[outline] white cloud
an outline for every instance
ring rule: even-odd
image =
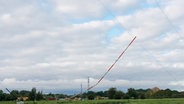
[[[179,81],[181,80],[177,81],[179,80],[175,81],[172,81],[168,84],[174,88],[172,89],[174,89],[178,90],[183,91],[184,89],[183,90],[184,82],[183,80]]]
[[[3,80],[2,83],[3,84],[5,85],[14,83],[16,80],[15,78],[7,78]]]
[[[96,89],[104,89],[113,86],[126,88],[131,87],[142,88],[158,86],[164,88],[168,87],[175,88],[168,84],[174,79],[181,79],[183,72],[183,50],[184,46],[182,36],[183,28],[183,11],[182,0],[174,1],[158,1],[166,16],[156,4],[154,0],[137,0],[133,1],[125,0],[89,1],[85,0],[79,1],[66,0],[39,1],[21,1],[11,3],[7,1],[0,1],[0,30],[0,73],[5,73],[0,76],[0,83],[13,89],[29,89],[33,87],[37,87],[49,90],[54,89],[60,90],[69,89],[74,89],[82,83],[87,83],[87,77],[91,76],[91,84],[96,82],[110,66],[118,56],[134,37],[137,36],[135,41],[119,61]],[[119,34],[115,34],[109,39],[106,38],[110,30],[117,27],[121,30]],[[168,21],[168,17],[173,24],[173,25]]]
[[[55,6],[56,7],[55,10],[62,16],[66,16],[68,19],[68,17],[71,18],[71,16],[74,20],[76,18],[97,17],[102,16],[100,15],[104,12],[102,12],[102,8],[98,3],[98,1],[83,0],[79,2],[78,1],[68,0],[57,0],[53,1],[49,1],[52,2]]]
[[[162,0],[160,4],[162,8],[162,5],[165,7],[160,9],[163,9],[167,16],[169,16],[169,19],[173,20],[177,22],[179,21],[177,20],[179,20],[183,17],[184,13],[182,12],[184,1],[182,0],[175,1],[171,0],[172,1],[166,1],[168,2],[163,1],[162,3]]]

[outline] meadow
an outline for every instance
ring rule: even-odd
[[[32,101],[23,102],[25,103],[23,104],[184,104],[184,99],[146,99],[142,100],[138,99],[136,100],[93,100],[77,101],[38,101],[35,103]],[[0,104],[16,104],[16,102],[14,101],[1,101]]]

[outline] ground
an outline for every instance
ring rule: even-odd
[[[183,104],[184,102],[184,98],[182,99],[147,99],[141,100],[143,99],[131,100],[133,99],[129,100],[92,100],[90,101],[91,100],[81,101],[38,101],[35,103],[31,101],[24,102],[24,104]],[[1,101],[0,104],[16,104],[16,102],[14,101],[8,101],[10,102],[6,101],[6,102]]]

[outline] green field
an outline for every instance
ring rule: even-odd
[[[24,102],[24,104],[184,104],[184,99],[147,99],[143,100],[137,99],[139,100],[96,100],[88,101],[90,100],[84,101],[38,101],[35,103],[31,101]],[[14,101],[1,101],[0,104],[16,104],[16,102]]]

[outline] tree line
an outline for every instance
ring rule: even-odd
[[[31,101],[38,100],[42,100],[44,98],[42,92],[43,91],[36,91],[36,88],[32,88],[32,90],[31,91],[23,90],[19,91],[17,90],[13,90],[8,93],[3,92],[3,90],[0,90],[0,101],[8,101],[19,100],[23,100],[23,98],[27,97],[26,101],[27,100],[33,100]]]
[[[138,89],[130,88],[125,92],[122,91],[117,89],[117,88],[112,87],[105,91],[100,91],[96,92],[92,91],[85,92],[80,95],[79,95],[75,97],[79,97],[83,99],[87,99],[91,100],[99,98],[116,99],[149,99],[166,98],[184,98],[184,92],[180,92],[175,90],[165,89],[160,89],[156,87],[151,89]],[[56,99],[54,100],[60,99],[69,98],[73,96],[74,95],[58,94],[53,94],[51,93],[47,94],[43,94],[42,91],[37,91],[36,88],[32,88],[31,91],[23,90],[19,91],[17,90],[13,90],[8,93],[3,92],[3,90],[0,90],[0,101],[10,101],[17,100],[19,97],[19,100],[24,100],[23,98],[25,97],[29,98],[25,100],[27,100],[35,101],[36,100],[41,100]]]
[[[88,97],[88,99],[92,99],[91,100],[96,98],[97,97],[107,97],[109,99],[149,99],[166,98],[184,98],[184,92],[180,92],[175,90],[165,89],[160,89],[156,87],[155,88],[149,89],[139,89],[129,88],[126,93],[122,91],[118,90],[116,89],[118,88],[110,88],[106,91],[102,91],[96,92],[90,91],[86,93],[83,93],[83,97]]]
[[[64,94],[53,94],[51,93],[47,94],[43,94],[43,92],[41,91],[37,91],[37,89],[36,88],[32,88],[31,91],[23,90],[19,91],[17,90],[7,91],[10,93],[6,93],[2,91],[4,90],[0,90],[0,101],[13,101],[18,100],[22,101],[25,100],[32,101],[47,100],[51,99],[54,100],[52,99],[56,100],[60,98],[66,98],[71,96]],[[26,98],[28,99],[23,99]]]

